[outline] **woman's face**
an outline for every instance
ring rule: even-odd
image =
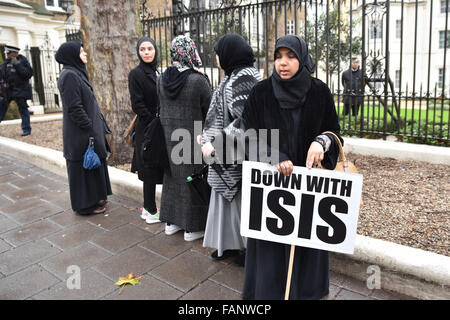
[[[155,55],[155,49],[152,43],[148,41],[142,42],[139,48],[139,52],[140,56],[145,63],[149,63],[153,62]]]
[[[292,78],[296,74],[300,67],[300,63],[296,56],[290,49],[286,48],[281,48],[277,50],[275,57],[275,67],[276,71],[282,80],[286,80]]]
[[[80,57],[81,61],[85,64],[87,64],[87,54],[84,50],[82,46],[80,49]]]

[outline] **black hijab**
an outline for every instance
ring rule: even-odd
[[[295,75],[291,78],[286,80],[281,79],[274,67],[272,77],[272,84],[275,97],[279,102],[282,109],[294,109],[302,106],[306,100],[306,96],[311,86],[311,73],[313,73],[315,65],[308,51],[308,47],[305,41],[300,37],[293,35],[288,35],[278,39],[275,46],[275,54],[281,48],[286,48],[292,51],[296,56],[300,64],[299,69]]]
[[[255,59],[252,47],[248,44],[242,36],[233,33],[229,33],[221,37],[214,46],[214,50],[219,57],[221,67],[225,71],[225,75],[229,76],[235,69],[243,67],[252,67],[255,61]]]
[[[156,42],[152,39],[148,37],[144,37],[140,39],[139,39],[137,43],[136,49],[138,57],[140,61],[139,67],[142,68],[145,73],[149,79],[156,83],[157,75],[156,76],[157,66],[158,52],[156,44]],[[149,63],[144,62],[141,56],[140,57],[139,49],[141,45],[144,42],[151,42],[155,50],[155,55],[153,61]]]
[[[70,66],[80,71],[87,81],[89,81],[88,74],[86,66],[83,62],[80,57],[80,50],[83,45],[79,42],[74,41],[70,41],[62,44],[57,51],[55,55],[55,58],[57,62],[66,66]]]

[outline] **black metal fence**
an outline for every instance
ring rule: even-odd
[[[53,46],[47,33],[41,46],[37,47],[26,47],[24,53],[30,62],[33,68],[32,88],[33,95],[32,100],[40,105],[44,107],[45,113],[59,112],[63,109],[60,100],[59,91],[57,87],[57,80],[61,69],[60,65],[56,62],[54,57],[56,50]]]
[[[273,47],[276,39],[287,34],[297,34],[308,42],[311,54],[316,62],[315,76],[327,83],[333,93],[343,132],[347,134],[363,137],[384,137],[394,135],[404,141],[436,144],[449,146],[449,90],[447,52],[450,47],[450,34],[448,27],[450,0],[398,1],[356,0],[352,1],[324,0],[190,0],[187,8],[182,0],[172,0],[173,8],[150,10],[145,2],[141,9],[141,20],[144,34],[156,39],[159,50],[159,66],[162,72],[170,63],[170,42],[175,35],[187,34],[197,43],[203,63],[203,71],[208,74],[214,87],[220,82],[222,75],[216,64],[213,46],[220,36],[229,32],[240,33],[253,48],[257,59],[256,65],[264,78],[271,75],[273,68]],[[342,73],[352,67],[353,58],[358,58],[362,77],[355,77],[353,72],[349,72],[350,84],[358,78],[358,84],[346,91],[342,81]],[[362,99],[358,114],[343,114],[345,96]]]

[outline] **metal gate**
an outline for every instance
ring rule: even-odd
[[[286,34],[297,34],[308,42],[311,54],[316,62],[315,76],[327,83],[333,93],[342,131],[347,134],[363,137],[385,137],[392,135],[403,141],[435,144],[449,146],[449,88],[447,58],[447,50],[450,46],[450,35],[448,28],[449,0],[404,0],[400,1],[356,0],[352,1],[326,0],[193,0],[189,1],[173,0],[171,8],[150,10],[152,2],[142,1],[141,14],[143,33],[155,39],[159,49],[159,67],[161,71],[170,64],[170,40],[178,34],[187,34],[197,43],[204,66],[203,71],[209,75],[214,88],[223,77],[215,62],[214,44],[221,35],[230,32],[240,33],[253,48],[257,59],[256,66],[264,77],[270,76],[273,68],[273,51],[275,40]],[[362,73],[361,82],[362,92],[345,92],[342,83],[342,73],[351,67],[353,58],[359,58]],[[358,114],[343,114],[345,94],[363,98]]]

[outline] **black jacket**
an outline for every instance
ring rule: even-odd
[[[11,59],[6,59],[0,67],[0,79],[7,83],[9,87],[7,91],[7,95],[10,99],[13,98],[17,98],[32,99],[32,91],[31,86],[29,81],[33,74],[33,70],[30,65],[27,59],[22,55],[18,55],[17,58],[19,63],[15,65],[11,62]]]
[[[138,171],[138,176],[140,180],[144,180],[156,183],[161,183],[162,181],[163,169],[146,166],[140,156],[144,135],[144,131],[147,126],[156,116],[158,99],[156,85],[156,83],[149,79],[140,66],[138,66],[130,71],[128,79],[132,110],[138,117],[135,128],[135,147],[131,171],[134,172]]]
[[[295,166],[305,166],[307,153],[311,144],[318,135],[325,131],[332,131],[339,135],[340,129],[332,95],[328,87],[320,79],[312,78],[311,89],[308,91],[305,103],[300,109],[300,123],[298,127],[294,128],[293,120],[289,117],[283,116],[283,112],[292,112],[288,110],[281,111],[279,104],[274,95],[271,78],[260,81],[253,89],[247,101],[242,115],[243,125],[243,129],[279,129],[280,140],[279,141],[280,162],[286,160],[291,160]],[[329,151],[325,153],[323,164],[326,168],[333,169],[337,162],[337,158],[339,151],[338,146],[332,137],[332,144]],[[266,135],[270,136],[270,132]]]
[[[362,77],[362,72],[360,68],[357,69],[359,70],[353,71],[350,68],[342,73],[342,83],[344,87],[344,91],[343,102],[347,104],[361,104],[363,101],[363,95],[362,97],[363,92],[361,83]],[[350,72],[351,74],[351,85],[350,82]]]
[[[109,150],[109,146],[106,140],[105,134],[106,130],[104,119],[100,110],[91,85],[80,71],[70,66],[64,66],[58,81],[58,88],[61,95],[63,107],[63,154],[66,159],[72,161],[81,161],[89,143],[89,137],[93,135],[95,145],[94,149],[100,159],[105,159]]]

